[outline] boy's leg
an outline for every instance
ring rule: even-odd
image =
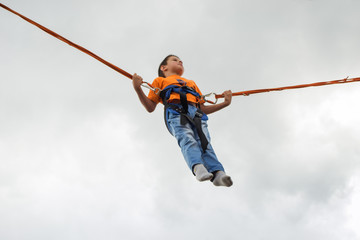
[[[224,171],[223,165],[220,163],[211,144],[211,140],[209,132],[207,127],[207,123],[206,121],[202,121],[202,125],[203,131],[209,142],[207,149],[204,153],[202,150],[202,158],[204,162],[204,164],[208,170],[209,172]],[[198,136],[196,136],[196,138],[198,142],[198,144],[200,144],[200,140]]]
[[[222,165],[218,160],[213,148],[212,147],[210,143],[210,136],[209,132],[207,128],[207,122],[203,120],[202,124],[203,130],[209,142],[208,148],[207,149],[202,155],[203,160],[207,167],[208,171],[214,174],[214,178],[212,180],[214,185],[217,186],[224,186],[229,187],[233,185],[233,183],[231,177],[227,175],[226,174]]]
[[[169,115],[168,122],[169,128],[172,134],[177,140],[180,147],[185,160],[188,166],[194,174],[194,166],[198,164],[203,164],[202,157],[201,158],[202,153],[196,140],[194,132],[190,124],[181,125],[180,120],[180,115],[175,114],[171,113]]]

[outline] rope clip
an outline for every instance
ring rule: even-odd
[[[218,94],[211,92],[213,93],[206,94],[202,96],[201,95],[201,100],[203,100],[208,103],[212,104],[216,104],[218,100],[218,98],[216,98],[216,95]],[[214,99],[213,101],[211,100],[206,99],[210,97],[213,97]]]
[[[156,88],[152,86],[152,85],[147,82],[143,82],[141,85],[141,86],[149,89],[155,93],[157,95],[159,95],[161,91],[161,90],[160,88]]]

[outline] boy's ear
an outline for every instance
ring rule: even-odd
[[[166,65],[162,65],[160,68],[162,72],[163,70],[163,72],[167,70],[167,66]]]

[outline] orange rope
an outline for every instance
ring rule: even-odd
[[[87,54],[101,62],[114,70],[131,79],[133,76],[129,73],[118,67],[105,60],[88,50],[81,46],[76,44],[47,28],[24,16],[20,14],[6,6],[0,3],[0,7],[1,7],[9,11],[22,18],[28,22],[36,26],[47,33],[53,36],[75,48]],[[236,96],[242,95],[247,96],[253,94],[266,92],[286,90],[291,89],[319,86],[334,84],[348,83],[358,81],[360,81],[360,77],[358,78],[347,78],[339,80],[321,82],[291,86],[275,88],[263,89],[243,91],[241,92],[236,92],[231,95]],[[143,82],[143,86],[150,88],[150,90],[156,91],[160,90],[152,87],[152,85],[146,82]],[[220,94],[214,94],[216,99],[225,97],[221,94]],[[206,101],[210,103],[215,103],[205,99],[206,95],[202,97]],[[210,95],[212,94],[207,94]]]
[[[311,87],[321,86],[334,84],[338,84],[355,82],[360,81],[360,77],[356,77],[358,78],[347,78],[339,80],[328,81],[322,82],[318,82],[309,84],[305,84],[290,86],[275,88],[261,89],[238,92],[233,93],[232,96],[237,96],[241,95],[246,96],[253,94],[266,92],[277,91],[293,89]],[[216,94],[215,97],[216,99],[225,97],[221,94]]]
[[[71,46],[91,56],[116,71],[129,78],[132,79],[132,75],[129,73],[116,66],[105,60],[88,50],[81,46],[74,43],[58,34],[47,28],[24,16],[20,14],[6,6],[0,3],[0,6],[5,9],[24,19],[26,21],[36,26],[47,33],[70,45]]]

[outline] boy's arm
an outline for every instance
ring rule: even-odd
[[[208,105],[206,106],[203,104],[200,105],[201,110],[206,114],[210,114],[220,110],[230,105],[232,100],[232,94],[231,90],[230,90],[223,92],[224,98],[224,102],[212,105]]]
[[[134,89],[138,96],[140,101],[147,111],[150,113],[154,111],[157,105],[158,104],[154,102],[147,97],[144,93],[141,87],[141,85],[143,81],[142,77],[141,77],[135,73],[133,76],[132,81],[133,79],[133,85]]]

